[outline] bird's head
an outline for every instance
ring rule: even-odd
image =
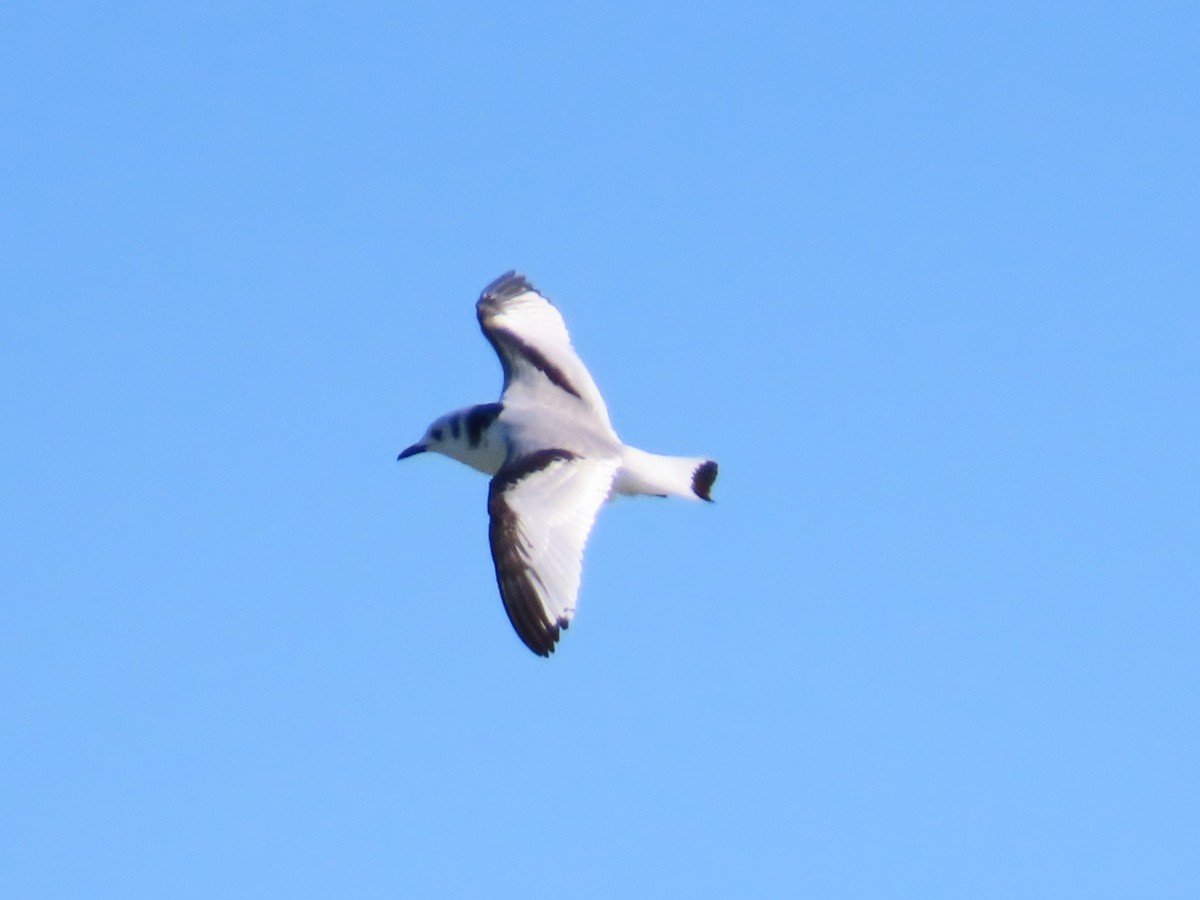
[[[502,407],[498,402],[458,410],[440,417],[430,424],[421,440],[400,452],[398,459],[405,459],[423,452],[435,452],[464,463],[488,474],[494,474],[503,462],[505,449],[501,441],[491,439],[489,432]]]
[[[401,460],[429,451],[450,455],[447,451],[448,445],[452,440],[450,422],[453,414],[440,417],[430,424],[419,441],[401,451],[396,459]]]

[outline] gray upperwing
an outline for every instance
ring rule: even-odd
[[[574,349],[563,318],[559,311],[522,276],[508,271],[485,288],[476,306],[482,331],[499,356],[504,372],[503,398],[538,403],[538,393],[555,389],[578,401],[598,419],[604,430],[616,438],[604,401],[592,377]]]
[[[546,657],[552,652],[562,629],[566,628],[574,615],[581,577],[583,552],[598,510],[608,497],[619,460],[590,460],[565,449],[544,449],[510,461],[494,476],[489,489],[489,537],[498,585],[507,615],[520,638],[533,652]]]

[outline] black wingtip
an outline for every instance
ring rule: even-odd
[[[693,475],[692,484],[692,490],[698,497],[712,503],[711,490],[718,473],[718,464],[714,461],[709,460],[698,466]]]
[[[513,298],[527,291],[536,290],[530,282],[522,275],[513,270],[509,270],[495,279],[483,289],[480,300],[484,303],[491,302],[502,302]]]
[[[563,629],[568,628],[568,621],[561,619],[551,625],[543,621],[533,621],[506,604],[506,611],[517,635],[523,644],[534,654],[543,658],[550,658],[555,651]]]
[[[537,634],[517,632],[524,645],[536,655],[543,658],[550,658],[554,653],[561,635],[561,631],[567,627],[567,622],[560,620],[552,626]]]

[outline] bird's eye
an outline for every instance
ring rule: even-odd
[[[438,427],[433,429],[431,433],[432,438],[436,441],[441,441],[443,436],[443,432],[442,428]]]

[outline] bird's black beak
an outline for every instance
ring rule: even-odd
[[[398,461],[426,451],[428,448],[424,445],[419,443],[411,446],[401,451],[397,458]]]

